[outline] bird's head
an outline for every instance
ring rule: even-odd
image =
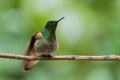
[[[65,17],[62,17],[62,18],[56,21],[48,21],[45,27],[46,29],[53,30],[55,31],[58,23],[59,22]]]

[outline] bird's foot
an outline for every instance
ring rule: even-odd
[[[47,58],[51,58],[53,56],[49,55],[41,55],[41,57]]]

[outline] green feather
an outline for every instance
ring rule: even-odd
[[[47,39],[50,37],[51,33],[49,30],[46,30],[43,34],[44,38]]]

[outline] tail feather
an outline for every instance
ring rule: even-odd
[[[40,61],[38,60],[31,60],[29,61],[24,61],[23,64],[23,69],[25,72],[30,70],[32,68]],[[35,53],[31,53],[33,54],[29,53],[31,54],[27,56],[39,56]]]
[[[32,68],[37,64],[39,60],[33,60],[29,61],[24,61],[24,69],[23,67],[24,71],[28,71]]]

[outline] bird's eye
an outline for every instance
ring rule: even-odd
[[[49,22],[48,24],[50,25],[52,23]]]

